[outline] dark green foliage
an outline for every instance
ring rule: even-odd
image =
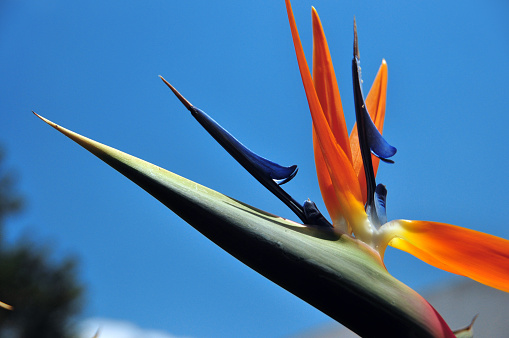
[[[39,337],[72,337],[74,333],[73,318],[81,310],[81,298],[83,289],[77,279],[76,264],[74,259],[67,258],[58,263],[50,257],[50,251],[30,241],[25,240],[14,244],[0,243],[0,300],[15,308],[11,311],[0,308],[0,337],[24,338]],[[7,217],[21,209],[23,202],[22,197],[14,191],[13,174],[4,172],[3,163],[3,153],[0,149],[0,238],[2,238],[3,226]]]
[[[15,182],[15,175],[11,172],[6,171],[3,166],[4,151],[0,146],[0,238],[2,238],[3,228],[5,221],[7,217],[18,212],[22,210],[23,204],[23,198],[16,192],[14,188]]]

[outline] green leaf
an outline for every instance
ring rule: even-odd
[[[236,258],[264,276],[362,336],[380,336],[383,332],[394,336],[417,337],[445,337],[453,334],[438,313],[417,293],[391,276],[385,268],[378,254],[361,242],[347,235],[332,230],[310,227],[276,216],[243,203],[140,159],[77,134],[41,117],[46,122],[76,142],[145,190],[174,212],[201,233]]]

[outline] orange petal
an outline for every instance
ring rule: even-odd
[[[335,189],[330,177],[328,168],[322,153],[319,141],[314,126],[313,128],[313,142],[314,152],[316,171],[322,197],[332,221],[335,226],[338,224],[344,223],[344,214],[340,205],[337,201]],[[345,226],[343,230],[350,234],[352,230]]]
[[[336,198],[332,201],[327,201],[328,205],[338,204],[342,210],[345,217],[352,226],[358,223],[357,221],[360,217],[365,218],[366,216],[363,205],[358,180],[348,157],[337,143],[328,123],[318,98],[299,37],[295,21],[289,0],[286,0],[286,4],[291,30],[299,67],[312,117],[314,127],[332,184],[334,188]],[[328,195],[323,198],[331,199]]]
[[[411,245],[401,245],[401,240],[393,241],[389,244],[400,249],[407,251],[426,262],[448,271],[465,276],[484,284],[504,291],[509,292],[509,241],[498,237],[472,230],[448,224],[435,222],[398,220],[393,222],[397,236]]]
[[[399,238],[395,238],[388,244],[393,247],[411,254],[416,257],[429,264],[443,270],[453,273],[461,275],[461,274],[449,266],[437,259],[433,256],[404,240]]]
[[[387,64],[384,58],[379,70],[366,99],[366,105],[368,112],[372,111],[374,115],[372,119],[375,125],[381,134],[383,133],[383,128],[385,115],[388,72]],[[379,163],[380,159],[375,156],[372,156],[373,168],[375,176],[376,176]]]
[[[380,133],[383,134],[383,127],[385,115],[388,71],[386,60],[382,60],[382,63],[368,95],[366,99],[366,106],[370,115],[370,116]],[[364,202],[367,200],[366,193],[366,181],[361,154],[359,145],[357,128],[356,123],[350,135],[350,140],[352,155],[352,162],[354,169],[357,174]],[[380,160],[376,156],[372,155],[373,170],[376,178],[376,176]]]
[[[337,142],[350,160],[351,158],[350,143],[345,120],[338,86],[326,38],[318,15],[315,9],[312,7],[313,29],[313,76],[314,86],[324,113],[331,130]]]
[[[314,87],[329,126],[337,142],[351,162],[351,155],[350,144],[343,112],[339,90],[328,46],[320,20],[316,10],[312,7],[313,29],[313,77]],[[321,192],[327,208],[334,224],[343,221],[343,212],[336,200],[334,188],[316,134],[314,127],[313,130],[313,140],[316,169]]]

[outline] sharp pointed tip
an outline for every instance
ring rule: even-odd
[[[168,86],[177,97],[188,110],[192,110],[193,106],[190,102],[183,97],[173,86],[160,75],[159,76],[164,83]]]
[[[379,68],[379,72],[381,72],[383,77],[385,78],[385,82],[386,81],[388,72],[388,67],[387,63],[385,59],[382,59],[382,60],[381,64]]]
[[[55,128],[59,127],[58,126],[58,125],[51,121],[45,118],[33,111],[31,112],[43,121],[49,125]]]
[[[359,51],[358,46],[358,40],[357,29],[355,16],[354,15],[354,20],[353,25],[354,23],[354,48],[353,46],[354,53],[354,57],[357,57],[355,58],[360,59]]]
[[[473,326],[477,318],[478,318],[479,314],[476,314],[473,318],[468,328],[469,329],[471,329]]]
[[[314,7],[312,7],[312,15],[313,29],[317,28],[316,25],[321,25],[320,20],[318,13]]]

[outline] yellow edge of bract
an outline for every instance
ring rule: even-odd
[[[398,246],[396,241],[396,247],[403,249],[410,248],[410,253],[430,264],[429,258],[439,262],[438,267],[451,272],[465,276],[484,284],[504,291],[509,292],[509,241],[505,239],[484,233],[448,224],[435,222],[398,220],[390,222],[396,225],[392,233],[399,238],[408,242],[412,246]],[[413,246],[419,250],[411,250]]]

